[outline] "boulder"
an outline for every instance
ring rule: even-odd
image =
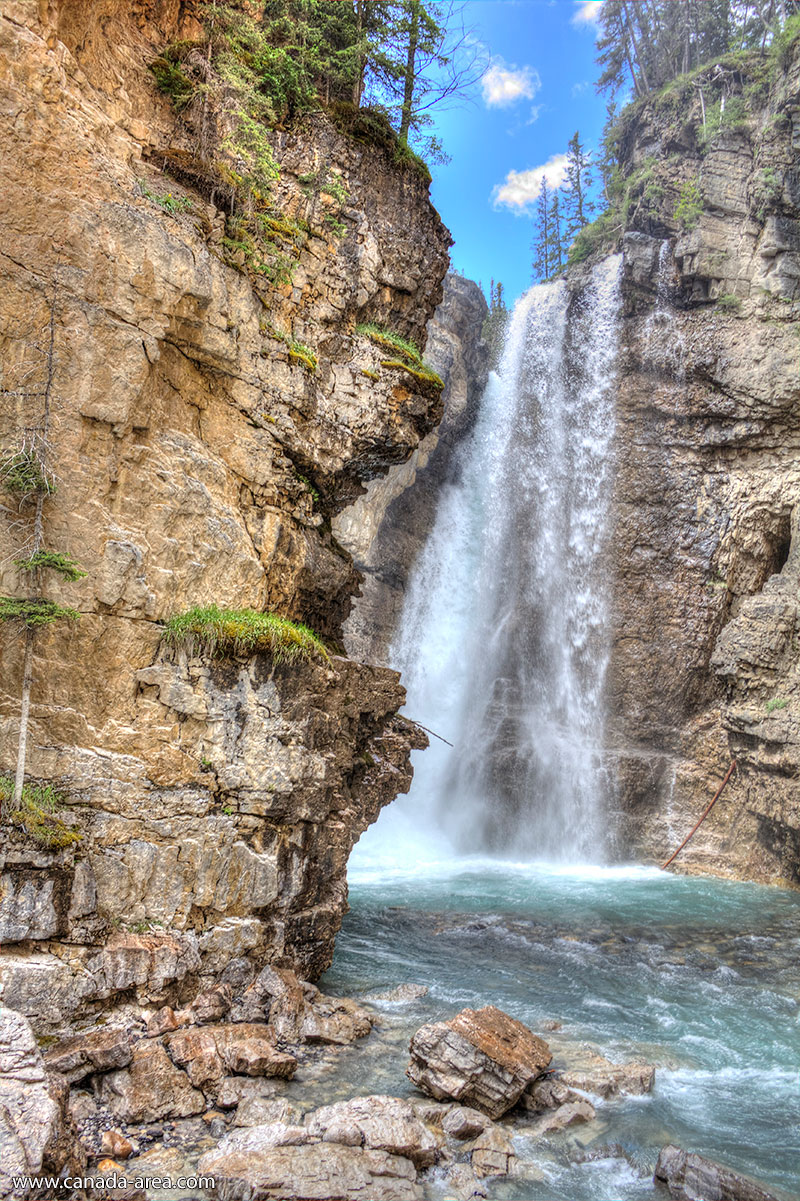
[[[595,1056],[590,1066],[586,1068],[569,1070],[560,1074],[560,1080],[567,1086],[607,1099],[611,1099],[620,1095],[641,1095],[652,1091],[655,1078],[655,1066],[639,1062],[617,1065],[600,1056]]]
[[[313,1043],[325,1043],[337,1045],[347,1045],[360,1038],[366,1037],[371,1031],[373,1023],[371,1015],[349,998],[333,998],[320,994],[312,1002],[306,1001],[300,1022],[299,1033],[301,1041]]]
[[[429,991],[428,986],[410,983],[404,983],[390,990],[378,991],[370,993],[365,998],[369,1002],[380,1001],[394,1003],[408,1003],[426,996]]]
[[[556,1109],[569,1102],[575,1102],[586,1100],[580,1093],[570,1089],[562,1080],[549,1076],[537,1080],[527,1087],[520,1098],[520,1106],[527,1111],[537,1113]]]
[[[162,1046],[143,1042],[134,1048],[130,1067],[103,1076],[98,1084],[101,1099],[115,1116],[124,1121],[138,1123],[156,1121],[163,1118],[187,1117],[201,1112],[206,1108],[204,1094],[193,1087],[188,1075],[173,1064]]]
[[[416,1169],[410,1160],[377,1150],[326,1143],[273,1146],[270,1134],[261,1144],[257,1138],[242,1146],[236,1143],[237,1136],[245,1133],[253,1135],[258,1131],[271,1131],[271,1127],[258,1127],[246,1132],[238,1131],[224,1138],[214,1150],[202,1156],[197,1172],[215,1177],[217,1198],[221,1201],[365,1201],[419,1201],[423,1194],[416,1182]]]
[[[203,1027],[179,1031],[167,1036],[167,1048],[173,1061],[186,1069],[193,1084],[201,1088],[215,1084],[227,1074],[288,1078],[293,1075],[297,1065],[296,1058],[275,1049],[275,1030],[262,1023],[242,1023]]]
[[[490,1123],[485,1130],[478,1136],[471,1148],[470,1161],[473,1171],[477,1177],[482,1178],[490,1176],[505,1176],[511,1173],[517,1158],[514,1152],[509,1135],[500,1127]]]
[[[443,1117],[441,1124],[445,1134],[457,1140],[466,1141],[476,1137],[488,1126],[488,1120],[485,1114],[466,1106],[453,1106]]]
[[[520,1022],[493,1006],[478,1010],[466,1009],[447,1022],[430,1023],[420,1028],[412,1038],[410,1048],[412,1059],[406,1074],[418,1088],[439,1100],[450,1098],[480,1110],[493,1118],[500,1117],[515,1105],[523,1092],[548,1066],[552,1058],[547,1044]]]
[[[231,989],[226,984],[200,993],[191,1004],[190,1008],[194,1021],[200,1024],[204,1024],[218,1022],[227,1014],[231,1007]]]
[[[21,1175],[36,1175],[43,1171],[57,1173],[65,1166],[73,1172],[85,1164],[68,1111],[68,1087],[65,1081],[46,1072],[41,1054],[29,1022],[24,1016],[0,1004],[0,1198],[22,1197],[25,1193],[15,1190],[11,1177]]]
[[[373,1095],[325,1106],[308,1116],[307,1125],[309,1133],[327,1143],[339,1143],[351,1146],[363,1146],[410,1159],[420,1170],[435,1163],[438,1157],[439,1144],[429,1128],[421,1122],[408,1102],[396,1097]]]
[[[302,1116],[299,1110],[284,1098],[273,1098],[253,1096],[241,1101],[237,1108],[233,1123],[235,1127],[250,1127],[276,1123],[283,1123],[288,1125],[301,1123]]]
[[[453,1197],[457,1201],[470,1201],[474,1198],[484,1199],[488,1196],[486,1188],[478,1178],[470,1165],[465,1163],[456,1163],[449,1168],[444,1180],[448,1197]]]
[[[777,1201],[776,1197],[751,1180],[703,1156],[685,1151],[673,1145],[667,1145],[660,1152],[654,1174],[654,1182],[666,1184],[671,1197],[687,1201]]]
[[[47,1068],[60,1073],[73,1085],[95,1072],[103,1072],[127,1066],[131,1061],[132,1055],[129,1036],[124,1028],[110,1026],[102,1026],[62,1040],[51,1047],[43,1057]]]
[[[256,1098],[274,1098],[276,1091],[275,1085],[265,1078],[259,1077],[252,1078],[231,1076],[226,1076],[215,1084],[212,1091],[216,1104],[222,1109],[229,1109],[236,1106],[245,1101]]]
[[[585,1099],[570,1101],[549,1112],[539,1120],[534,1129],[534,1133],[539,1136],[560,1131],[569,1126],[593,1120],[596,1115],[594,1107]]]
[[[289,969],[276,968],[268,965],[259,974],[237,1003],[231,1009],[231,1016],[235,1021],[250,1020],[268,1015],[270,1024],[280,1041],[289,1045],[307,1042],[346,1045],[370,1033],[372,1026],[372,1016],[350,999],[324,996],[316,986],[302,981]]]

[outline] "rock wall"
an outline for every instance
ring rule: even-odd
[[[615,581],[614,648],[611,666],[611,764],[619,780],[617,825],[620,853],[664,860],[694,825],[735,757],[738,767],[732,783],[674,867],[790,884],[800,884],[800,745],[797,638],[800,549],[797,536],[800,477],[800,382],[797,371],[797,322],[800,315],[800,195],[797,189],[800,135],[800,67],[775,67],[771,88],[757,91],[748,75],[712,67],[683,91],[651,99],[632,112],[622,139],[623,165],[632,183],[627,231],[623,239],[625,274],[625,330],[619,389],[613,574]],[[704,139],[699,87],[710,114],[722,90],[738,118]],[[679,205],[694,186],[701,201],[681,220]]]
[[[196,604],[266,608],[308,623],[336,650],[359,576],[331,531],[331,518],[376,476],[410,456],[441,416],[441,390],[401,369],[382,366],[379,349],[355,328],[371,320],[419,341],[440,298],[449,241],[418,171],[396,167],[390,151],[349,138],[320,113],[273,137],[281,172],[274,211],[307,233],[297,240],[289,270],[272,283],[226,261],[223,216],[187,170],[168,176],[162,166],[187,162],[185,132],[146,67],[165,42],[196,31],[191,5],[165,0],[5,4],[0,22],[4,221],[0,254],[4,388],[0,403],[0,447],[15,446],[24,427],[38,423],[49,317],[54,321],[52,465],[59,486],[45,506],[45,544],[73,554],[88,573],[80,582],[47,583],[49,596],[80,611],[80,620],[36,632],[29,774],[64,791],[67,819],[82,835],[77,847],[51,854],[4,829],[0,918],[6,1003],[54,1027],[121,1000],[181,999],[236,957],[280,961],[314,977],[327,966],[346,902],[345,867],[350,848],[381,807],[410,784],[408,756],[420,735],[396,713],[404,698],[396,674],[334,656],[326,663],[277,667],[262,657],[224,663],[163,649],[162,620]],[[0,770],[14,769],[24,640],[11,622],[1,625]],[[28,583],[12,563],[28,531],[30,509],[0,497],[0,593],[24,596]],[[337,199],[307,185],[323,171],[338,178]],[[300,341],[318,358],[315,371],[291,350]]]
[[[343,631],[349,653],[373,663],[389,665],[389,643],[397,626],[409,573],[432,527],[440,491],[458,470],[456,450],[471,429],[489,373],[489,349],[480,335],[489,310],[479,285],[452,272],[445,279],[444,296],[428,327],[427,360],[446,382],[443,397],[444,412],[440,424],[425,437],[406,463],[394,467],[383,477],[370,482],[365,493],[334,519],[333,528],[338,540],[349,550],[365,579]]]

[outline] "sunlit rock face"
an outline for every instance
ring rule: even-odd
[[[198,32],[185,4],[33,3],[8,6],[0,23],[4,156],[2,278],[4,386],[17,388],[31,347],[55,315],[52,462],[59,488],[45,510],[47,544],[74,554],[88,574],[77,583],[48,582],[49,595],[81,611],[81,621],[37,633],[28,774],[62,788],[82,837],[78,847],[50,854],[11,834],[5,845],[0,910],[7,1002],[28,1012],[48,1008],[51,1025],[127,994],[163,1001],[190,993],[234,958],[275,959],[313,977],[327,966],[346,901],[346,856],[364,828],[410,779],[409,752],[420,736],[396,714],[404,696],[396,674],[334,656],[329,662],[276,668],[264,658],[226,664],[161,650],[161,621],[196,604],[267,608],[310,625],[337,649],[358,578],[351,558],[330,533],[330,519],[373,478],[411,455],[442,415],[441,390],[405,371],[382,367],[383,352],[355,329],[371,321],[424,345],[426,323],[441,298],[449,239],[418,172],[396,168],[390,152],[345,137],[321,114],[273,137],[281,172],[274,204],[287,219],[309,226],[288,279],[271,284],[223,261],[223,216],[209,199],[160,171],[186,149],[170,103],[158,93],[146,65],[166,42]],[[0,686],[0,769],[13,769],[21,689],[22,639],[6,625]],[[21,427],[39,420],[35,397],[5,395],[0,406],[0,445],[12,444]],[[12,564],[19,533],[5,512],[0,521],[0,593],[24,596],[25,583]],[[324,166],[341,181],[335,222],[325,221],[327,200],[301,184]],[[315,370],[291,353],[292,340],[314,351]],[[173,193],[188,202],[177,213],[156,199]]]
[[[679,119],[655,99],[645,106],[627,134],[628,166],[651,171],[649,199],[637,207],[624,243],[626,312],[617,414],[614,561],[614,649],[610,665],[611,757],[618,779],[618,839],[621,852],[665,860],[698,819],[734,757],[739,766],[729,786],[675,866],[767,881],[800,884],[800,757],[797,610],[800,558],[797,536],[800,458],[797,314],[800,301],[800,212],[796,187],[800,66],[776,73],[771,92],[736,130],[722,130],[703,155],[698,140],[703,116],[690,105]],[[674,215],[686,182],[699,179],[704,199],[693,229],[683,229]]]

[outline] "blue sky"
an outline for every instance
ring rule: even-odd
[[[503,281],[509,305],[531,284],[532,208],[544,167],[550,183],[559,183],[560,158],[576,128],[585,144],[596,148],[605,119],[605,100],[594,91],[597,0],[467,0],[465,16],[487,54],[489,67],[467,106],[435,114],[435,129],[452,161],[446,166],[433,166],[432,199],[456,241],[451,251],[453,265],[471,278],[482,282],[488,296],[490,278]]]

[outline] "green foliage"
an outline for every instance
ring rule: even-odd
[[[285,344],[290,358],[302,364],[309,373],[314,373],[318,365],[318,358],[314,351],[305,344],[295,339],[291,335],[280,330],[273,326],[269,326],[268,329],[271,336]]]
[[[758,220],[763,221],[768,211],[776,206],[782,197],[784,184],[783,180],[779,172],[773,168],[764,168],[758,172],[754,181],[752,198],[756,216]]]
[[[700,127],[698,137],[701,148],[706,151],[711,147],[721,132],[747,132],[750,127],[749,113],[743,97],[734,95],[727,98],[723,97],[707,106],[705,124]]]
[[[260,613],[250,609],[221,609],[215,605],[205,607],[197,606],[182,614],[176,615],[166,623],[162,637],[168,645],[185,649],[190,654],[202,653],[225,658],[263,653],[270,655],[275,663],[287,663],[317,659],[327,660],[329,655],[322,641],[306,626],[269,612]]]
[[[766,702],[766,710],[769,715],[775,711],[785,709],[788,705],[788,701],[783,698],[773,698]]]
[[[364,336],[376,343],[394,350],[410,363],[422,366],[423,362],[421,354],[417,346],[394,332],[383,328],[374,323],[363,323],[356,326],[356,334]]]
[[[777,31],[770,45],[769,52],[771,61],[778,68],[783,71],[787,70],[792,64],[796,55],[798,45],[800,45],[800,13],[795,13],[789,16],[782,28]]]
[[[189,44],[184,42],[169,47],[157,58],[149,64],[149,68],[160,91],[169,97],[179,111],[188,105],[194,97],[198,88],[197,82],[184,73],[178,64],[180,56]]]
[[[41,459],[36,450],[23,446],[0,452],[0,488],[23,498],[32,494],[53,495],[57,489],[54,479],[43,469]]]
[[[36,629],[63,619],[75,621],[80,619],[80,613],[74,609],[41,599],[22,599],[7,597],[0,597],[0,623],[7,621],[20,621],[27,629]]]
[[[741,310],[741,301],[739,297],[731,293],[724,293],[717,298],[717,308],[724,313],[735,313]]]
[[[622,224],[619,212],[614,209],[608,209],[590,224],[578,232],[568,252],[568,266],[573,266],[588,259],[595,254],[602,251],[610,251],[616,244],[621,231]]]
[[[187,197],[177,196],[170,192],[159,194],[152,191],[143,180],[139,180],[139,187],[142,195],[156,204],[169,214],[190,211],[192,207],[192,201]]]
[[[295,470],[295,476],[298,480],[310,494],[312,500],[312,504],[316,505],[320,502],[321,498],[319,491],[309,479],[308,477],[303,474],[298,470]]]
[[[397,359],[381,360],[381,366],[388,369],[399,369],[424,383],[430,384],[439,389],[444,388],[444,383],[440,376],[427,366],[415,367],[405,361]]]
[[[63,821],[56,811],[64,802],[64,797],[55,790],[52,785],[40,785],[28,784],[23,787],[20,807],[10,812],[10,823],[24,830],[32,840],[42,847],[52,850],[64,849],[81,841],[83,835]],[[14,790],[14,778],[10,776],[0,776],[0,806],[4,811],[12,801]]]
[[[704,209],[704,200],[698,180],[688,180],[684,184],[673,212],[673,217],[683,230],[689,231],[695,228]]]
[[[85,577],[87,573],[81,569],[79,564],[69,555],[62,552],[49,551],[42,549],[26,558],[15,558],[14,563],[24,571],[33,572],[42,569],[54,570],[68,580],[73,582]]]

